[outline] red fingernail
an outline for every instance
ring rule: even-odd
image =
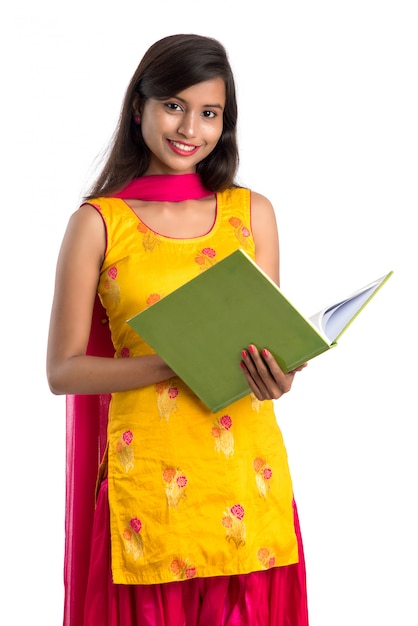
[[[269,357],[270,355],[269,351],[267,349],[263,349],[262,352],[263,356],[265,357]]]
[[[241,355],[242,353],[242,357],[245,359],[248,358],[248,354],[246,350],[242,350]]]
[[[250,345],[249,348],[252,354],[253,352],[253,355],[257,351],[254,345]]]

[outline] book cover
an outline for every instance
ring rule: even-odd
[[[240,367],[241,351],[252,343],[260,349],[267,347],[276,359],[283,371],[288,372],[329,349],[334,344],[285,297],[281,290],[256,264],[243,250],[239,249],[135,316],[128,320],[128,324],[151,346],[206,405],[214,413],[251,392]]]

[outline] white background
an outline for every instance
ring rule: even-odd
[[[304,538],[307,563],[311,626],[418,625],[417,603],[416,430],[417,412],[416,353],[416,234],[418,142],[417,22],[412,1],[262,0],[247,4],[230,0],[167,2],[86,0],[82,4],[27,0],[1,6],[1,220],[0,225],[2,366],[0,569],[2,573],[0,621],[10,626],[32,623],[55,626],[62,622],[63,576],[65,401],[50,394],[45,377],[45,351],[56,258],[65,226],[94,170],[94,162],[113,132],[127,84],[145,50],[158,38],[182,31],[215,36],[226,45],[236,77],[240,110],[239,124],[241,161],[239,181],[268,196],[276,208],[280,234],[283,290],[308,315],[392,269],[393,277],[341,339],[339,347],[313,361],[296,379],[292,392],[277,403],[277,415],[287,443]]]

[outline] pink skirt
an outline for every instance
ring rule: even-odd
[[[193,579],[185,581],[151,585],[125,585],[113,584],[111,575],[109,515],[107,492],[107,479],[101,485],[95,514],[91,558],[86,598],[84,626],[308,626],[308,617],[305,566],[302,543],[296,506],[294,505],[295,526],[299,547],[299,563],[293,565],[242,575]]]

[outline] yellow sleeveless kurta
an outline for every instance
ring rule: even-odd
[[[216,414],[209,411],[178,377],[140,389],[112,394],[108,430],[108,479],[111,534],[112,573],[114,583],[135,584],[153,584],[193,578],[247,573],[298,562],[298,553],[292,506],[293,492],[286,451],[271,401],[259,402],[252,393]],[[216,219],[212,228],[206,235],[190,239],[175,239],[163,236],[149,229],[121,198],[100,198],[89,201],[101,214],[107,230],[107,248],[97,291],[108,314],[116,358],[129,358],[154,352],[126,323],[129,318],[240,247],[254,258],[254,242],[251,231],[250,190],[238,188],[218,193]]]

